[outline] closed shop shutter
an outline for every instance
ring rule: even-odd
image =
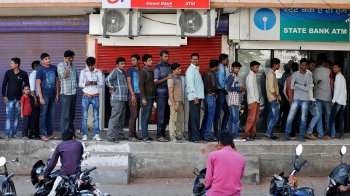
[[[63,53],[67,50],[73,50],[75,53],[74,65],[75,64],[79,73],[85,67],[86,49],[86,33],[0,33],[0,46],[1,50],[0,55],[0,85],[2,83],[6,70],[10,69],[10,59],[14,57],[18,57],[22,60],[20,68],[28,73],[28,77],[32,71],[31,64],[33,60],[40,60],[40,54],[45,52],[50,54],[52,63],[53,65],[57,65],[58,63],[63,61]],[[81,128],[81,116],[82,112],[81,107],[81,98],[82,92],[79,88],[78,93],[75,119],[74,123],[76,128]],[[54,131],[59,131],[61,108],[60,103],[55,106],[55,114],[53,122],[54,126]],[[4,130],[5,118],[5,106],[2,100],[0,102],[0,130]],[[19,130],[21,130],[22,126],[20,121]]]
[[[200,70],[203,74],[209,67],[209,59],[217,59],[221,52],[221,36],[217,36],[212,38],[188,38],[188,42],[187,45],[178,47],[134,47],[136,46],[130,47],[106,46],[96,43],[96,51],[97,65],[99,69],[105,72],[110,72],[114,69],[116,64],[115,59],[120,56],[127,58],[127,66],[130,66],[130,62],[129,59],[132,54],[140,54],[140,56],[147,53],[152,55],[154,64],[158,63],[159,59],[159,52],[162,50],[168,50],[170,53],[169,63],[174,63],[176,62],[182,65],[183,69],[182,70],[184,74],[190,64],[190,55],[196,52],[200,54],[199,66],[202,67]]]

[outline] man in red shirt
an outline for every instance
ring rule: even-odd
[[[244,170],[246,163],[244,156],[237,152],[234,146],[233,139],[233,135],[228,132],[222,132],[219,137],[218,146],[220,150],[209,153],[207,160],[207,168],[206,172],[205,187],[208,189],[205,196],[220,196],[224,195],[237,196],[241,196],[241,191],[243,187],[241,180],[243,176]]]

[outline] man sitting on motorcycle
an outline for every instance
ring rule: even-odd
[[[68,129],[63,132],[62,137],[63,142],[57,145],[56,149],[52,155],[48,165],[43,174],[38,177],[39,180],[44,180],[53,170],[57,163],[59,157],[61,163],[60,176],[65,175],[67,176],[75,174],[81,171],[81,166],[80,168],[82,157],[84,150],[83,146],[81,142],[74,139],[75,135],[74,130]],[[61,177],[57,177],[53,187],[57,187],[62,178]],[[55,188],[53,188],[49,195],[55,195]]]
[[[220,196],[224,195],[239,196],[241,195],[241,191],[243,187],[241,181],[246,163],[245,157],[236,151],[233,141],[233,135],[228,132],[222,132],[219,136],[218,146],[220,150],[209,153],[206,166],[207,166],[205,182],[205,185],[207,189],[206,196]]]

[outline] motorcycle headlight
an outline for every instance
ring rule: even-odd
[[[328,177],[328,183],[330,187],[336,186],[336,181],[332,178]]]

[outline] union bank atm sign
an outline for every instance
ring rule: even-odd
[[[126,8],[145,9],[210,9],[210,0],[102,0],[102,8]]]

